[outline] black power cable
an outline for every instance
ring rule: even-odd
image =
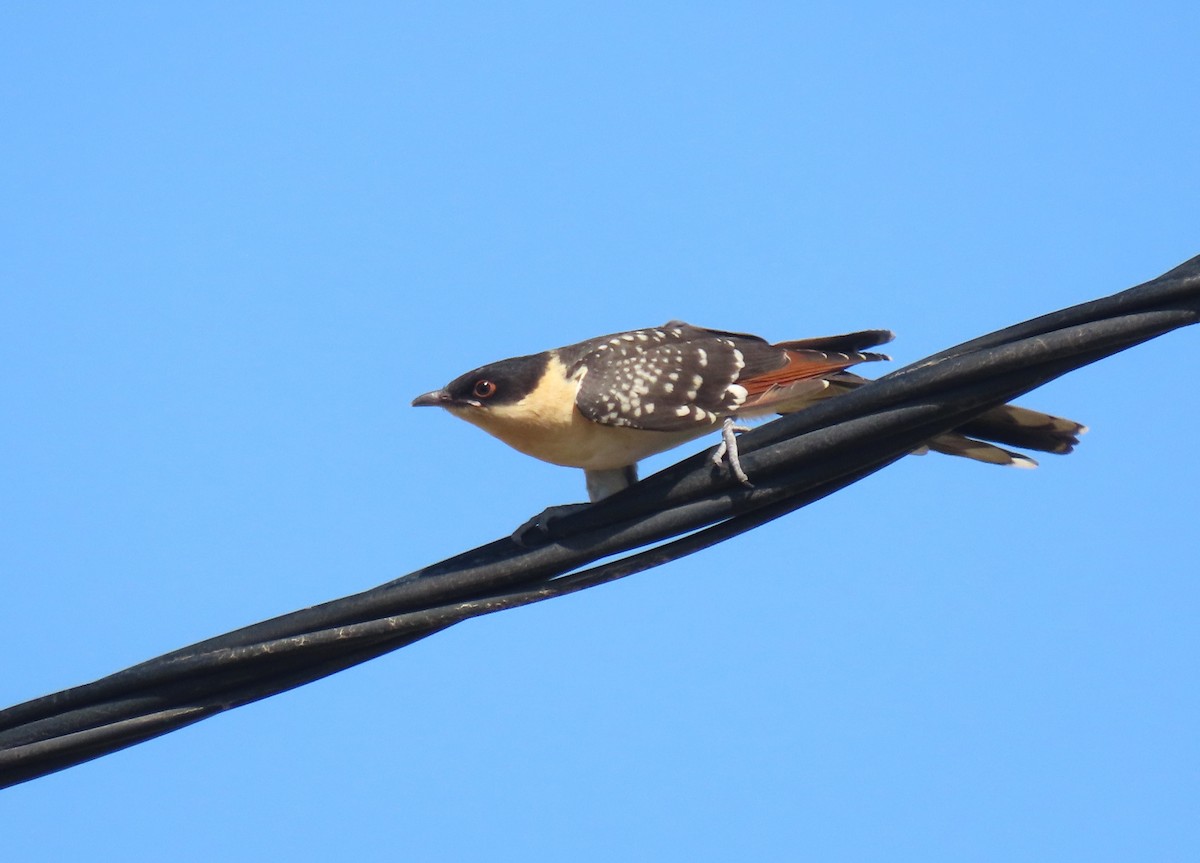
[[[161,656],[96,681],[0,710],[0,788],[19,783],[146,740],[218,713],[307,683],[406,645],[468,618],[562,595],[639,572],[721,542],[832,493],[884,467],[930,439],[1067,372],[1200,319],[1200,260],[1199,256],[1156,279],[1118,294],[1046,315],[943,351],[850,392],[767,424],[738,438],[743,464],[755,485],[741,487],[700,452],[608,499],[544,524],[537,547],[524,547],[506,537],[364,592],[255,624]],[[586,569],[597,560],[626,555]]]

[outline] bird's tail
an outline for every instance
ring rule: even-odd
[[[1010,404],[993,408],[950,432],[936,436],[914,454],[921,454],[930,450],[993,464],[1030,468],[1038,466],[1036,460],[1024,454],[1008,450],[1003,446],[1009,446],[1056,454],[1069,454],[1079,442],[1079,436],[1087,431],[1086,426],[1070,420]],[[830,379],[830,390],[846,391],[866,383],[867,379],[847,372]]]

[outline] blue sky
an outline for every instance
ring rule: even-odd
[[[1129,287],[1200,253],[1200,139],[1195,4],[812,5],[612,4],[107,4],[8,3],[0,14],[0,527],[0,702],[10,704],[89,680],[215,633],[371,586],[503,534],[546,505],[583,497],[580,472],[533,462],[450,417],[408,407],[411,398],[480,363],[673,318],[787,339],[876,326],[898,331],[892,354],[905,362],[1003,325]],[[1022,400],[1091,425],[1081,449],[1031,472],[915,457],[786,519],[690,559],[575,596],[470,622],[365,666],[3,794],[0,824],[7,856],[15,859],[712,860],[1180,860],[1200,854],[1195,538],[1199,468],[1194,331],[1179,332],[1069,376]]]

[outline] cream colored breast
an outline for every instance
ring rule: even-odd
[[[455,415],[477,426],[521,452],[551,463],[593,470],[611,469],[625,466],[709,432],[715,424],[698,424],[698,428],[677,432],[658,432],[603,425],[588,420],[575,408],[575,397],[583,376],[567,377],[567,370],[557,356],[552,354],[544,377],[535,390],[522,400],[511,404],[498,404],[484,408],[450,408]]]

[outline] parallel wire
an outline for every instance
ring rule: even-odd
[[[1200,260],[1198,256],[1155,280],[1114,295],[1036,318],[935,354],[854,391],[767,424],[739,437],[742,462],[755,484],[746,489],[712,466],[707,453],[697,454],[600,503],[547,523],[541,547],[525,548],[506,537],[367,591],[249,626],[161,656],[99,680],[0,710],[0,788],[19,783],[129,746],[235,707],[291,689],[412,643],[466,619],[564,595],[634,574],[697,552],[780,517],[876,472],[931,438],[1067,372],[1200,319]]]

